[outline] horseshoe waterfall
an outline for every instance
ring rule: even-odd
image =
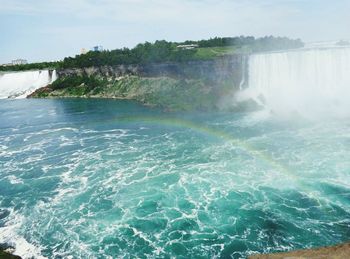
[[[315,48],[251,55],[249,62],[249,87],[247,90],[249,96],[272,111],[278,113],[292,112],[305,115],[316,116],[327,114],[336,115],[347,115],[350,109],[350,47],[334,47],[332,48]]]

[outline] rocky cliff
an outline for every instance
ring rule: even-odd
[[[238,55],[230,55],[211,60],[195,61],[172,63],[149,64],[141,65],[123,65],[111,67],[107,66],[83,68],[77,68],[57,70],[58,80],[52,84],[35,92],[29,97],[96,97],[132,99],[139,101],[148,105],[157,106],[172,110],[203,110],[215,109],[219,107],[221,100],[231,94],[238,89],[246,70],[244,60],[246,56]]]
[[[74,75],[85,76],[121,77],[129,75],[144,77],[162,77],[181,78],[192,79],[197,78],[213,82],[232,80],[233,85],[239,85],[242,78],[242,72],[245,56],[241,55],[232,55],[228,56],[224,56],[216,59],[199,61],[191,61],[179,63],[164,63],[156,64],[134,65],[105,66],[84,68],[77,68],[57,70],[58,77],[65,77]]]

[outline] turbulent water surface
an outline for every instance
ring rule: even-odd
[[[142,107],[134,103],[108,100],[72,100],[1,100],[0,105],[0,243],[13,245],[19,255],[54,258],[137,258],[206,258],[211,257],[240,258],[256,252],[269,252],[334,244],[350,240],[350,124],[348,120],[336,121],[308,122],[294,117],[293,123],[281,120],[263,112],[255,113],[175,114]]]

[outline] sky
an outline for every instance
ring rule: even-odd
[[[177,41],[207,39],[211,37],[237,36],[241,35],[258,37],[267,35],[282,36],[301,39],[305,42],[326,41],[331,40],[350,39],[350,0],[169,0],[35,0],[0,0],[0,63],[7,63],[16,58],[23,58],[31,62],[60,60],[67,56],[73,56],[80,53],[81,48],[89,49],[96,45],[101,45],[106,49],[112,49],[124,47],[133,47],[140,42],[160,40]]]

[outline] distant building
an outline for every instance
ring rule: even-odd
[[[92,49],[92,51],[98,51],[99,52],[103,51],[103,47],[100,45],[98,46],[94,46]]]
[[[192,49],[197,48],[200,46],[197,44],[189,44],[185,45],[178,45],[177,48],[180,49]]]
[[[4,63],[6,64],[1,64],[0,66],[12,66],[12,63]]]
[[[17,60],[12,60],[12,65],[21,65],[29,63],[26,61],[28,60],[23,59],[15,59]]]
[[[81,54],[86,54],[88,51],[84,48],[81,49]]]

